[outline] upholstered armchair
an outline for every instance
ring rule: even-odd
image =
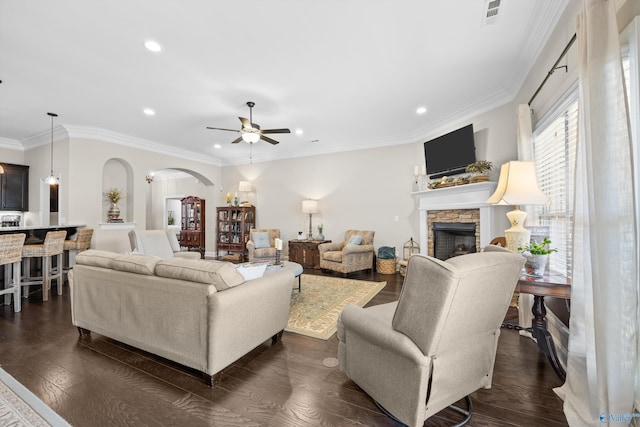
[[[280,229],[250,229],[250,240],[247,242],[246,247],[248,251],[248,259],[250,262],[269,261],[276,261],[276,256],[275,239],[280,237]]]
[[[470,419],[472,410],[468,395],[481,388],[490,388],[500,329],[525,259],[518,254],[496,246],[485,252],[458,256],[445,261],[421,255],[410,256],[399,301],[365,308],[348,304],[338,319],[338,356],[340,369],[392,417],[409,426],[422,426],[425,420],[443,409],[464,398],[468,406],[464,423]]]
[[[182,251],[174,230],[166,229],[168,230],[132,230],[128,232],[131,250],[141,254],[156,256],[165,259],[176,257],[180,257],[194,259],[201,259],[200,252],[192,252]]]
[[[373,244],[375,231],[363,230],[347,230],[345,233],[345,238],[343,242],[333,243],[325,243],[319,245],[320,268],[324,270],[330,270],[340,272],[345,276],[349,273],[364,270],[370,270],[373,268],[374,254],[375,250]]]

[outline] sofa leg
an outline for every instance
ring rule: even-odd
[[[90,330],[84,328],[78,327],[77,327],[80,337],[86,336],[90,336],[91,332]]]
[[[276,342],[281,341],[283,334],[284,330],[281,330],[276,334],[272,336],[272,345],[278,343]]]
[[[221,382],[222,377],[222,373],[218,371],[218,373],[211,375],[209,375],[205,373],[203,373],[203,377],[204,381],[207,386],[212,387],[217,384]]]

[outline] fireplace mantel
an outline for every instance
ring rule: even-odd
[[[426,255],[428,246],[427,212],[434,210],[480,209],[480,241],[481,247],[487,246],[494,236],[502,235],[503,231],[495,232],[499,229],[496,225],[496,207],[485,203],[495,190],[497,182],[482,182],[431,190],[420,191],[412,193],[418,198],[418,205],[420,221],[420,243],[421,253]]]

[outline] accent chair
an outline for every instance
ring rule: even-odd
[[[375,251],[373,244],[375,231],[365,230],[346,230],[344,242],[328,243],[318,245],[320,261],[320,268],[323,270],[330,270],[342,273],[345,277],[349,273],[364,270],[372,271]]]
[[[455,408],[466,416],[461,425],[471,420],[472,408],[468,395],[481,388],[490,388],[500,329],[524,263],[523,256],[494,245],[489,251],[458,256],[444,261],[422,255],[414,255],[409,258],[406,274],[399,301],[365,308],[349,305],[344,308],[338,320],[337,336],[339,340],[338,355],[340,369],[372,398],[377,405],[393,418],[409,426],[422,426],[426,419],[464,398],[467,402],[468,410]]]
[[[280,229],[250,229],[250,238],[246,245],[248,253],[248,258],[249,262],[272,261],[276,260],[275,238],[280,238]]]

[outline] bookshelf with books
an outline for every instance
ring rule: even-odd
[[[233,260],[240,262],[246,261],[248,253],[246,248],[246,244],[249,239],[250,233],[250,229],[255,227],[255,206],[246,207],[242,206],[226,206],[224,207],[217,207],[216,221],[217,229],[216,233],[217,253],[218,258]]]
[[[202,258],[204,258],[205,246],[205,200],[194,196],[188,196],[182,199],[181,204],[182,215],[181,218],[180,247],[187,247],[189,250],[194,249],[200,252]]]

